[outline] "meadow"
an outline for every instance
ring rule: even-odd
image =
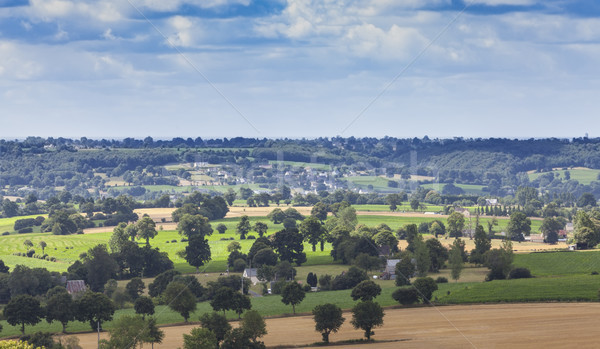
[[[568,169],[570,176],[570,180],[576,180],[580,183],[585,185],[589,185],[593,181],[597,181],[600,174],[600,170],[579,167],[577,168],[572,168]],[[558,174],[558,177],[565,180],[565,173],[567,170],[560,169],[556,169],[550,172],[540,172],[542,173],[534,172],[529,172],[528,175],[529,179],[532,181],[545,174],[550,173]]]

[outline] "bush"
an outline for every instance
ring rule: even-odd
[[[28,227],[26,228],[25,228],[18,230],[18,234],[24,234],[31,233],[33,232],[33,228],[32,227]]]
[[[3,232],[2,235],[3,236],[10,235],[10,232],[6,231],[7,232]]]
[[[172,243],[176,243],[178,241],[176,239],[172,239],[171,241]]]
[[[245,260],[241,258],[239,258],[235,260],[233,264],[233,271],[236,272],[243,272],[245,268],[246,270],[247,265]]]
[[[413,283],[414,287],[418,290],[419,298],[421,298],[424,303],[428,303],[432,296],[433,292],[437,290],[438,286],[432,278],[428,277],[421,277],[416,279]]]
[[[332,288],[332,276],[327,274],[326,274],[319,277],[318,281],[320,289],[325,290],[331,290]]]
[[[448,283],[448,279],[445,277],[440,276],[438,277],[437,277],[435,281],[437,284],[444,283]]]
[[[304,284],[302,288],[303,288],[304,292],[311,292],[311,286],[308,284]]]
[[[36,225],[36,219],[30,218],[26,218],[28,219],[19,219],[15,221],[14,226],[14,230],[18,231],[19,230],[26,228],[32,227]]]
[[[183,238],[179,241],[184,242],[188,242],[188,239],[184,238]]]
[[[532,277],[530,270],[526,268],[516,268],[512,270],[511,270],[509,274],[509,279],[513,279],[530,278]]]
[[[33,249],[31,249],[27,251],[26,255],[27,257],[31,257],[37,252]]]
[[[591,274],[592,275],[598,275],[600,274],[596,271],[592,271]]]
[[[249,235],[245,237],[247,238],[245,239],[252,240],[256,239],[256,237],[252,235]]]
[[[416,288],[411,286],[412,287],[403,287],[398,289],[392,293],[392,298],[398,302],[403,305],[410,305],[418,302],[419,296]]]

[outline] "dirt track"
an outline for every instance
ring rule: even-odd
[[[393,342],[345,346],[336,346],[335,348],[489,348],[594,348],[598,347],[597,330],[600,326],[600,303],[538,303],[534,304],[470,305],[386,310],[383,327],[376,329],[374,339],[381,340],[398,340]],[[320,336],[314,329],[314,323],[311,316],[302,316],[289,318],[267,320],[268,335],[264,339],[266,346],[283,345],[306,345],[320,341]],[[155,345],[155,348],[177,348],[182,346],[182,333],[188,333],[196,326],[163,327],[166,337],[163,344]],[[330,341],[357,339],[362,337],[362,331],[353,330],[349,322],[352,314],[344,313],[346,320],[340,332],[330,335]],[[79,336],[83,348],[96,348],[96,334],[84,334]]]

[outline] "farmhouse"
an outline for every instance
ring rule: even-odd
[[[257,277],[257,268],[246,268],[243,273],[243,277],[248,278],[250,279],[253,285],[256,285],[259,281],[259,279]]]

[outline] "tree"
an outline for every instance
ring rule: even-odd
[[[403,305],[410,305],[418,302],[419,298],[418,292],[415,287],[401,287],[392,293],[392,298],[398,302]]]
[[[47,300],[45,310],[46,321],[50,323],[56,320],[60,322],[62,326],[62,332],[66,334],[66,327],[69,321],[75,320],[75,304],[70,294],[68,294],[65,289],[64,292],[57,293],[53,295]]]
[[[428,277],[420,277],[413,282],[413,286],[417,289],[419,296],[424,303],[428,303],[431,299],[433,292],[437,290],[438,286],[432,278]]]
[[[412,199],[410,202],[410,206],[413,211],[414,211],[418,210],[419,206],[420,203],[418,199]]]
[[[145,334],[143,341],[146,343],[151,343],[152,349],[154,344],[155,343],[161,343],[165,336],[165,333],[157,326],[155,318],[149,318],[147,322]]]
[[[173,281],[169,284],[166,289],[164,293],[165,300],[169,307],[174,311],[178,313],[183,317],[185,322],[187,323],[189,318],[190,313],[196,310],[196,297],[185,284],[178,282]]]
[[[464,215],[458,212],[453,212],[448,218],[447,220],[449,236],[452,237],[460,237],[462,236],[462,232],[464,228],[465,223],[465,219]]]
[[[126,287],[126,291],[130,298],[135,301],[143,292],[145,288],[145,285],[141,278],[137,277],[134,277],[127,283]]]
[[[233,308],[232,300],[235,292],[232,288],[223,286],[216,290],[210,303],[211,307],[216,311],[223,311],[223,315],[225,315],[225,311]]]
[[[250,223],[249,218],[247,215],[243,215],[237,225],[236,230],[237,234],[239,234],[242,240],[246,238],[246,236],[250,230]]]
[[[223,341],[227,333],[231,330],[231,326],[224,315],[219,314],[215,312],[210,313],[204,313],[200,318],[200,322],[202,327],[211,331],[216,335],[217,344]]]
[[[227,226],[221,223],[220,223],[216,226],[216,230],[217,230],[219,234],[224,234],[226,232],[227,228]]]
[[[273,222],[274,224],[278,224],[282,223],[285,218],[286,218],[286,214],[279,208],[274,208],[267,216],[267,218]]]
[[[577,201],[577,206],[580,207],[584,207],[589,206],[593,207],[597,206],[597,202],[596,199],[593,194],[589,193],[583,193]]]
[[[147,322],[142,317],[138,316],[123,315],[114,321],[114,326],[109,330],[110,336],[109,346],[112,348],[135,348],[139,345],[141,346],[143,342],[147,339],[148,331]]]
[[[416,261],[416,269],[419,276],[425,276],[430,268],[431,262],[429,251],[427,244],[423,241],[423,237],[419,234],[414,240],[413,244],[414,246],[414,257]]]
[[[237,195],[233,189],[229,188],[228,190],[223,196],[229,206],[231,206],[236,198]]]
[[[396,264],[395,271],[396,276],[395,281],[396,286],[410,285],[410,278],[415,274],[416,268],[412,261],[413,255],[408,251],[404,251],[401,255],[400,261]]]
[[[281,261],[295,262],[298,266],[306,261],[306,255],[303,251],[304,248],[302,235],[295,229],[284,229],[273,235],[272,242],[273,247],[278,254]]]
[[[531,221],[523,212],[516,211],[511,213],[509,223],[508,221],[507,230],[511,240],[516,241],[524,241],[524,236],[529,236],[531,229]]]
[[[459,237],[453,243],[450,249],[449,258],[449,266],[450,264],[452,278],[457,282],[459,278],[463,268],[462,247]]]
[[[310,216],[303,221],[300,225],[300,231],[303,236],[305,241],[312,245],[312,252],[316,251],[316,245],[321,241],[324,234],[324,229],[321,223],[316,217]]]
[[[102,293],[87,291],[76,302],[76,312],[75,316],[78,321],[88,321],[93,331],[98,327],[102,328],[102,322],[111,320],[116,309],[115,305],[113,303],[107,296]]]
[[[114,228],[114,229],[108,244],[112,253],[118,253],[122,251],[129,242],[130,236],[127,230],[127,223],[121,222],[118,226]]]
[[[331,332],[336,333],[342,325],[346,319],[342,315],[342,309],[338,306],[334,304],[328,303],[318,305],[311,311],[314,317],[315,325],[315,330],[321,333],[324,342],[329,344],[329,336]]]
[[[137,236],[142,239],[146,239],[146,245],[149,246],[149,240],[154,238],[157,234],[155,222],[149,217],[145,216],[140,220],[136,223],[137,229]]]
[[[5,264],[3,260],[0,260],[0,273],[9,273],[10,268],[7,266]]]
[[[433,239],[428,239],[425,243],[429,252],[430,266],[428,271],[434,272],[438,272],[443,267],[445,262],[448,258],[448,250],[440,243],[438,239],[432,238]]]
[[[33,247],[33,242],[32,244],[31,240],[27,239],[23,241],[23,245],[27,248],[29,248]]]
[[[183,334],[184,341],[183,348],[186,349],[213,349],[217,347],[218,343],[215,334],[211,331],[205,328],[195,328],[191,330],[190,334]]]
[[[155,311],[155,307],[153,302],[151,298],[146,296],[140,296],[135,300],[134,307],[135,313],[138,314],[142,315],[142,318],[145,318],[146,315],[153,315]]]
[[[213,230],[207,218],[201,215],[197,214],[196,215],[184,214],[179,221],[177,228],[179,233],[189,238],[193,236],[199,236],[203,238],[212,235]]]
[[[267,224],[266,224],[262,222],[256,222],[253,227],[253,229],[261,238],[267,232],[268,228]]]
[[[267,247],[257,251],[252,261],[252,265],[258,268],[265,265],[273,266],[277,264],[278,256],[271,248]]]
[[[498,225],[498,221],[497,218],[493,217],[492,219],[487,221],[488,231],[488,236],[491,238],[495,233],[495,231],[493,229],[493,227]]]
[[[374,282],[370,280],[364,280],[354,287],[351,294],[352,299],[356,301],[356,300],[367,301],[371,301],[379,295],[381,294],[381,287]]]
[[[362,329],[367,340],[370,340],[371,335],[375,335],[372,329],[383,325],[384,312],[379,304],[371,301],[358,302],[352,309],[352,318],[351,323],[355,329]]]
[[[241,318],[241,314],[246,310],[251,309],[251,302],[249,297],[239,292],[234,292],[233,296],[231,300],[231,305],[232,303],[231,309],[235,311],[238,315],[238,319]]]
[[[291,304],[293,308],[293,312],[295,315],[295,305],[300,304],[305,297],[305,292],[300,285],[296,282],[290,282],[283,288],[282,293],[282,298],[281,300],[284,304],[289,305]]]
[[[39,241],[38,244],[42,250],[42,254],[44,254],[45,250],[46,246],[47,248],[47,243],[44,241]]]
[[[241,327],[249,338],[251,339],[254,344],[259,343],[258,338],[262,337],[267,334],[266,324],[263,318],[258,311],[254,310],[250,310],[245,313],[243,318],[241,322]]]
[[[311,286],[312,287],[317,287],[318,281],[317,275],[311,272],[309,272],[307,276],[307,284]]]
[[[18,215],[18,204],[7,199],[5,199],[3,203],[3,207],[4,215],[7,217],[13,217]]]
[[[230,253],[235,251],[239,251],[243,248],[242,247],[240,243],[236,241],[232,241],[232,242],[228,244],[227,249],[228,252]]]
[[[328,211],[327,205],[321,202],[317,202],[313,207],[311,210],[311,215],[316,218],[322,222],[326,220],[327,219]]]
[[[509,273],[512,268],[513,254],[512,247],[512,243],[508,240],[504,240],[502,248],[496,249],[492,249],[485,254],[485,266],[491,270],[486,277],[486,280],[489,281],[496,279],[503,279],[507,278]]]
[[[491,242],[488,236],[485,232],[483,226],[477,225],[475,232],[474,238],[475,248],[471,252],[470,260],[472,263],[483,264],[484,260],[483,257],[485,253],[491,249]]]
[[[199,267],[204,265],[207,262],[211,260],[211,252],[210,247],[207,240],[203,237],[198,235],[194,235],[189,238],[188,243],[185,249],[184,256],[185,260],[192,266],[196,267],[196,273],[200,272],[199,271]]]
[[[174,279],[174,277],[181,274],[179,271],[173,270],[167,270],[156,277],[153,282],[149,284],[148,288],[148,292],[151,297],[157,297],[161,295],[165,290],[170,282]]]
[[[107,251],[106,245],[100,244],[88,250],[84,259],[84,265],[87,271],[87,280],[91,290],[95,292],[99,292],[103,291],[104,286],[109,279],[114,278],[119,269],[118,265],[111,255]]]
[[[21,333],[25,335],[25,325],[35,325],[41,321],[43,314],[43,310],[38,300],[29,295],[18,295],[12,299],[4,308],[3,313],[8,323],[13,326],[21,325]]]
[[[540,227],[540,231],[543,235],[547,243],[554,244],[558,242],[558,234],[560,230],[564,228],[564,224],[560,219],[552,217],[545,217]]]

